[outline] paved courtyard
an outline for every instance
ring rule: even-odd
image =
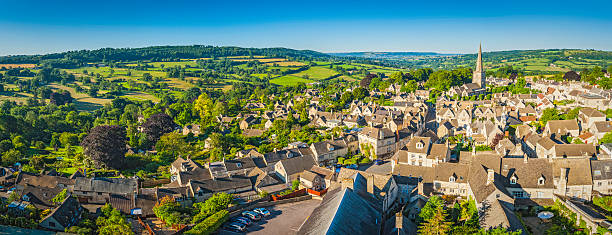
[[[249,226],[247,233],[255,235],[264,235],[287,234],[296,234],[300,227],[312,212],[321,202],[320,200],[313,199],[294,203],[290,203],[273,206],[267,208],[271,213],[271,215]],[[238,233],[227,231],[221,231],[219,234],[223,235],[240,234]]]

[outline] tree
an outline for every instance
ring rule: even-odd
[[[425,221],[419,228],[418,234],[431,235],[445,235],[450,233],[452,222],[446,221],[447,214],[443,207],[437,207],[434,212],[433,216]]]
[[[400,84],[404,83],[403,76],[404,78],[403,72],[402,74],[401,70],[390,75],[390,79],[396,84]]]
[[[293,180],[292,183],[292,190],[296,190],[298,189],[300,185],[300,181],[296,179],[297,180]]]
[[[97,218],[96,223],[98,227],[98,234],[103,235],[130,235],[134,234],[130,226],[125,219],[117,209],[111,207],[110,204],[107,204],[101,208],[102,214]]]
[[[122,167],[125,159],[125,154],[127,151],[126,142],[127,144],[126,129],[120,126],[111,126],[101,125],[91,129],[89,133],[83,140],[80,145],[83,147],[83,153],[91,158],[98,166],[105,165],[112,168],[118,169]]]
[[[170,132],[160,137],[156,144],[156,150],[159,152],[170,152],[173,156],[180,155],[185,155],[189,153],[193,150],[192,148],[185,140],[181,135],[175,132]]]
[[[155,143],[163,134],[168,133],[173,131],[177,125],[175,124],[173,119],[168,115],[164,113],[157,113],[148,118],[142,126],[143,131],[149,140]]]
[[[444,200],[439,196],[431,196],[419,214],[419,221],[425,221],[432,218],[436,212],[437,208],[443,208],[444,204]]]
[[[7,167],[11,167],[20,160],[21,153],[18,151],[14,149],[11,149],[3,154],[2,157],[2,165]]]
[[[409,80],[401,87],[400,91],[404,92],[411,93],[417,90],[418,86],[417,82],[414,80]]]
[[[557,110],[553,108],[548,108],[544,110],[540,120],[544,126],[548,121],[553,120],[560,120],[561,118]]]
[[[213,102],[211,98],[205,93],[203,93],[195,100],[194,105],[194,111],[198,113],[201,119],[205,120],[206,118],[211,116],[212,114],[213,106]]]
[[[66,199],[68,195],[67,194],[67,189],[63,189],[63,190],[59,192],[56,196],[52,198],[52,202],[56,205],[58,205]]]
[[[609,133],[606,133],[600,141],[600,144],[607,143],[612,143],[612,132],[607,132]]]
[[[222,210],[227,209],[229,205],[233,202],[234,198],[231,194],[221,193],[215,194],[204,202],[196,203],[195,202],[194,207],[200,211],[193,218],[192,223],[197,223],[210,216]]]

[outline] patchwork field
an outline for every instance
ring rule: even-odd
[[[328,68],[323,67],[319,66],[315,66],[303,71],[291,75],[304,78],[304,76],[308,76],[308,79],[312,79],[317,80],[326,79],[330,77],[338,74],[337,72]]]

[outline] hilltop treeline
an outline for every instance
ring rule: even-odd
[[[28,55],[8,56],[0,57],[0,64],[17,64],[21,63],[40,64],[50,65],[57,68],[72,68],[81,66],[86,63],[96,63],[108,61],[137,61],[141,60],[158,61],[173,61],[181,59],[189,59],[219,57],[236,56],[255,56],[305,58],[320,58],[329,57],[329,55],[309,50],[298,50],[283,48],[255,48],[225,47],[195,45],[191,46],[158,46],[139,48],[106,48],[94,50],[87,50],[73,51],[41,55]]]

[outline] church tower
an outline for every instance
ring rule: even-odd
[[[473,72],[473,76],[472,83],[474,83],[478,84],[481,88],[485,89],[486,87],[486,77],[484,69],[482,62],[482,52],[481,45],[479,45],[478,58],[477,56],[476,68]]]

